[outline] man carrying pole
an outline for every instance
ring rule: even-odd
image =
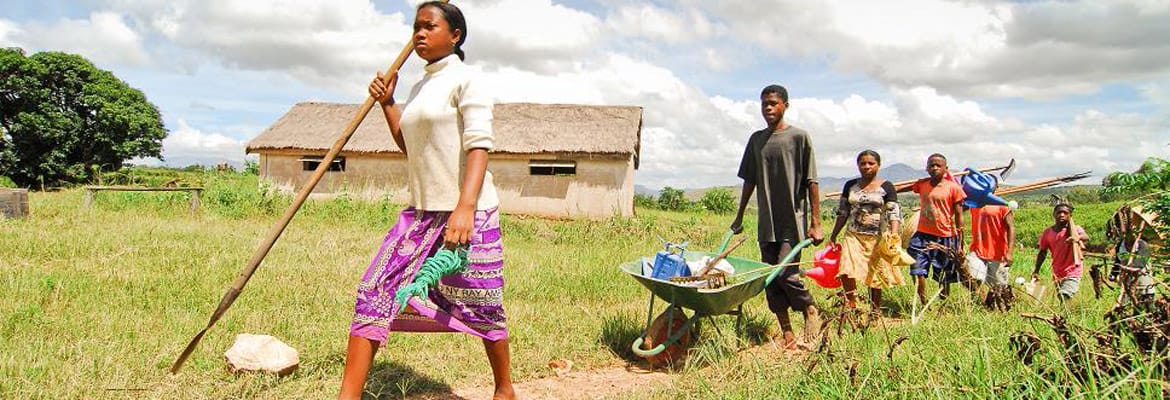
[[[1083,268],[1083,258],[1079,256],[1081,243],[1088,238],[1083,228],[1072,223],[1073,206],[1066,202],[1058,202],[1053,209],[1054,224],[1045,230],[1039,237],[1039,253],[1036,258],[1032,279],[1035,283],[1039,278],[1039,272],[1050,251],[1052,255],[1052,276],[1062,302],[1067,300],[1074,296],[1078,291]]]

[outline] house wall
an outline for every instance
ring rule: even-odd
[[[408,203],[408,194],[406,188],[406,166],[404,158],[372,155],[346,155],[346,171],[327,171],[312,193],[312,197],[329,197],[345,192],[355,197],[371,199],[380,199],[388,195],[391,201],[398,203]],[[278,189],[287,192],[299,192],[315,171],[304,171],[302,162],[298,160],[309,154],[286,154],[260,153],[260,176]]]
[[[583,156],[547,155],[520,156],[492,154],[488,167],[492,174],[501,202],[501,210],[506,213],[563,218],[607,218],[614,215],[633,216],[634,170],[632,157],[620,158],[607,158]],[[314,197],[329,196],[344,192],[356,197],[375,199],[387,197],[393,202],[407,203],[409,198],[406,186],[406,159],[396,155],[377,155],[351,154],[346,156],[346,172],[327,172],[313,192]],[[277,189],[287,192],[298,192],[314,171],[303,171],[299,160],[307,154],[287,154],[267,152],[260,154],[260,175]],[[531,159],[546,160],[555,159],[576,161],[576,175],[568,176],[530,175],[528,163]]]
[[[489,164],[505,212],[553,217],[568,217],[605,218],[616,215],[633,216],[634,172],[632,157],[621,159],[576,159],[576,176],[535,176],[529,174],[528,158],[514,158],[492,159]],[[536,159],[550,159],[554,157],[532,157]],[[571,159],[567,157],[558,157],[562,160]]]

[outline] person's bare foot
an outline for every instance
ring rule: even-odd
[[[510,386],[503,388],[497,388],[493,396],[493,400],[512,400],[516,399],[515,393],[512,387]]]
[[[770,336],[769,341],[775,346],[783,350],[793,350],[797,349],[797,340],[795,334],[789,330],[780,334]]]
[[[805,342],[814,343],[818,341],[822,325],[818,309],[814,306],[809,305],[803,312],[804,318],[803,334]]]
[[[793,350],[797,349],[797,340],[795,334],[792,332],[784,332],[782,336],[782,345],[785,350]]]

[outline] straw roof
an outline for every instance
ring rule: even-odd
[[[640,148],[640,134],[642,122],[642,108],[633,106],[609,106],[515,103],[495,104],[493,126],[496,140],[493,152],[518,154],[569,153],[621,156],[638,155]],[[246,148],[246,153],[256,153],[268,150],[295,150],[328,151],[359,109],[361,105],[314,102],[303,102],[295,105],[283,116],[249,143]],[[370,112],[344,148],[345,153],[401,153],[389,134],[383,113],[376,108]]]

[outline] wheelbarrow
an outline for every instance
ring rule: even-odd
[[[620,269],[631,276],[651,292],[648,311],[646,328],[631,346],[632,353],[649,360],[663,353],[668,347],[677,343],[685,336],[689,337],[690,331],[701,318],[727,314],[736,315],[736,331],[741,331],[744,321],[743,304],[763,291],[785,268],[800,251],[812,243],[810,238],[797,244],[777,265],[769,265],[762,262],[731,256],[724,258],[735,268],[735,273],[727,277],[725,285],[714,289],[702,288],[643,275],[643,261],[634,261],[621,264]],[[668,324],[665,335],[666,339],[648,349],[642,348],[650,330],[656,296],[670,305],[664,314],[668,320],[676,317],[672,313],[690,310],[694,313],[678,327]],[[688,261],[708,256],[714,257],[717,253],[692,251],[685,254]],[[723,248],[727,241],[725,237]]]

